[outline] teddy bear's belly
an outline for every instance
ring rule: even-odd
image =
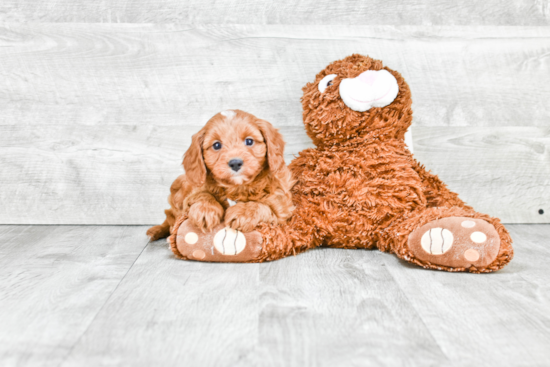
[[[367,180],[361,177],[336,173],[327,176],[325,180],[314,181],[300,182],[295,188],[294,193],[298,210],[294,215],[304,215],[308,217],[314,217],[315,224],[325,236],[325,245],[336,247],[359,248],[374,248],[378,233],[392,223],[395,218],[399,218],[423,204],[413,187],[395,183],[389,180]]]
[[[420,183],[413,170],[414,175],[407,180],[408,184],[394,178],[380,179],[368,179],[354,175],[338,174],[329,174],[325,180],[298,182],[293,191],[294,196],[306,196],[308,201],[317,203],[321,209],[336,207],[342,212],[346,212],[350,214],[377,211],[378,213],[397,214],[404,210],[411,210],[425,203]]]
[[[418,207],[426,205],[426,200],[422,192],[422,182],[407,156],[396,150],[392,151],[386,146],[384,156],[378,152],[382,148],[372,145],[357,151],[321,151],[314,149],[303,151],[290,165],[298,181],[292,190],[295,204],[297,208],[295,215],[313,218],[316,226],[321,227],[322,233],[328,233],[332,245],[342,244],[346,248],[350,242],[350,237],[356,238],[355,243],[349,246],[369,247],[378,232],[390,225],[395,218],[399,218]],[[359,246],[359,242],[365,245]]]

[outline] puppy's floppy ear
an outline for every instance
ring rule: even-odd
[[[192,136],[192,141],[190,146],[184,155],[183,162],[183,166],[185,170],[186,177],[193,186],[199,187],[203,185],[206,179],[206,167],[204,161],[202,149],[202,144],[204,140],[204,129],[202,129]]]
[[[264,120],[257,120],[257,123],[262,134],[265,140],[267,148],[267,159],[270,170],[274,172],[279,170],[285,166],[284,155],[284,151],[285,143],[282,136],[278,130],[279,129],[274,128],[272,124]]]

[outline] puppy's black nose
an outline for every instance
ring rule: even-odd
[[[241,168],[243,164],[243,160],[241,159],[231,159],[228,163],[228,164],[231,168],[233,171],[238,172]]]

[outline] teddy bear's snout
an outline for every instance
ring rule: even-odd
[[[357,77],[355,78],[366,84],[371,87],[375,82],[377,78],[378,74],[377,72],[372,70],[369,70],[362,73]]]
[[[351,109],[355,111],[362,112],[366,111],[373,107],[384,107],[392,103],[395,99],[398,93],[398,86],[397,81],[393,75],[386,70],[375,71],[373,70],[368,70],[356,77],[343,79],[340,84],[339,91],[341,97],[345,104]]]

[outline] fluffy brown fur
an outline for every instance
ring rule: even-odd
[[[194,225],[204,232],[210,231],[223,220],[227,226],[245,232],[251,232],[259,223],[272,224],[282,224],[290,217],[293,209],[290,190],[294,182],[291,173],[285,164],[283,155],[285,143],[280,133],[268,122],[243,111],[231,110],[224,114],[220,113],[211,118],[201,130],[193,136],[191,145],[184,156],[183,163],[186,173],[175,180],[170,189],[171,193],[168,199],[171,208],[165,211],[166,219],[163,224],[150,228],[146,233],[153,241],[168,236],[178,217],[182,216],[190,219]],[[243,160],[242,166],[237,172],[229,166],[229,162],[235,158]],[[227,199],[237,201],[236,205],[230,207]],[[246,139],[252,139],[253,144],[249,146],[245,144]],[[221,148],[216,151],[214,143],[220,144]]]
[[[318,246],[365,249],[377,248],[382,251],[394,253],[402,259],[426,268],[454,271],[489,272],[500,269],[512,259],[513,253],[510,236],[499,220],[476,212],[468,206],[435,175],[428,172],[413,157],[404,143],[404,133],[412,123],[411,91],[400,73],[383,66],[383,62],[359,55],[353,55],[329,65],[316,76],[315,81],[303,87],[302,107],[305,129],[317,147],[302,151],[289,166],[298,183],[292,189],[295,212],[289,223],[278,226],[263,224],[258,228],[264,239],[262,255],[249,261],[268,261],[299,253]],[[494,226],[500,237],[500,252],[492,263],[482,268],[454,268],[421,261],[414,256],[408,246],[409,234],[428,222],[445,217],[467,217],[483,219]],[[343,78],[354,78],[366,71],[385,69],[396,78],[399,88],[398,94],[394,101],[385,107],[374,107],[364,112],[353,111],[345,105],[339,94],[339,84]],[[317,87],[322,78],[330,74],[339,75],[322,94]],[[175,235],[171,237],[174,249]]]

